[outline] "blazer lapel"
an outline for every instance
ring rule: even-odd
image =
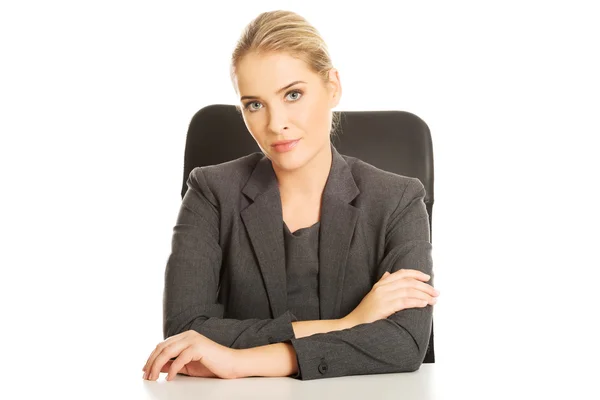
[[[319,245],[319,283],[320,319],[339,319],[339,314],[346,261],[351,241],[360,211],[349,203],[360,193],[349,167],[343,158],[331,143],[332,155],[332,164],[322,197]],[[278,182],[270,160],[265,155],[257,164],[242,192],[254,202],[241,211],[241,216],[255,251],[268,295],[273,318],[277,318],[287,310],[287,280],[286,276],[282,208]]]
[[[277,318],[287,310],[287,282],[285,264],[285,252],[283,238],[283,222],[281,200],[277,179],[270,161],[265,155],[257,164],[249,180],[241,191],[254,201],[248,207],[241,211],[241,215],[259,263],[268,296],[273,318]]]
[[[321,208],[319,248],[319,283],[320,319],[335,319],[340,317],[339,313],[341,305],[345,267],[351,241],[360,212],[358,208],[354,207],[350,203],[360,192],[351,173],[349,166],[332,144],[332,164],[329,176],[324,190]]]

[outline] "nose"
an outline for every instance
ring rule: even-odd
[[[275,108],[271,107],[269,111],[269,129],[274,133],[279,134],[284,133],[284,131],[288,129],[288,124],[287,115],[286,111],[284,107]]]

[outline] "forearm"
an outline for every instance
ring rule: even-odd
[[[298,339],[290,339],[296,353],[299,372],[295,378],[306,380],[340,376],[413,371],[419,368],[426,350],[430,331],[431,317],[431,306],[427,306],[428,310],[417,315],[407,315],[409,322],[401,316],[397,316],[371,323],[358,325],[351,329],[320,334]]]
[[[235,376],[239,378],[255,376],[270,377],[283,377],[298,373],[298,368],[296,354],[292,345],[288,343],[278,343],[270,345],[238,350],[238,359],[236,363],[236,369]]]
[[[341,330],[351,328],[357,325],[346,318],[341,319],[323,320],[297,321],[292,323],[295,338],[303,338],[315,334]]]
[[[296,353],[294,347],[289,343],[277,343],[253,348],[240,349],[238,353],[239,358],[236,364],[236,377],[240,378],[253,376],[272,377],[282,377],[298,374],[298,366]],[[348,318],[340,318],[342,319],[324,320],[296,321],[292,323],[295,338],[300,338],[309,336],[319,333],[326,333],[351,328],[357,324]]]
[[[294,333],[291,323],[297,319],[291,312],[287,312],[274,319],[249,319],[241,320],[226,318],[222,318],[222,312],[208,307],[202,308],[191,308],[185,313],[178,314],[171,318],[165,318],[164,330],[165,338],[175,335],[188,330],[193,330],[224,346],[235,349],[241,349],[257,347],[286,341],[294,337]],[[199,318],[197,314],[203,315]]]
[[[172,319],[165,320],[164,331],[164,339],[187,330],[193,330],[224,346],[236,349],[245,349],[283,342],[293,338],[301,338],[320,333],[324,333],[351,328],[358,324],[348,318],[329,320],[296,321],[296,317],[289,311],[275,319],[265,320],[252,319],[246,320],[224,319],[220,317],[223,313],[215,312],[210,314],[206,308],[203,313],[209,317],[195,317],[190,313],[199,310],[192,310],[188,313],[183,313]]]

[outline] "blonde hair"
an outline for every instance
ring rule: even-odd
[[[305,62],[312,71],[319,75],[324,84],[329,81],[329,71],[333,66],[327,46],[320,34],[307,20],[292,11],[276,10],[277,11],[264,12],[260,14],[246,26],[232,54],[230,69],[230,78],[235,87],[236,69],[241,59],[249,53],[254,52],[259,53],[284,52]],[[339,114],[332,113],[332,134],[339,127]]]

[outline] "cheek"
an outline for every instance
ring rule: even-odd
[[[262,129],[263,129],[261,124],[260,117],[258,116],[250,116],[244,119],[246,126],[248,130],[255,140],[260,141],[260,140],[262,136]]]
[[[316,132],[324,132],[329,130],[330,111],[326,102],[320,101],[306,101],[302,107],[297,107],[296,119],[305,132],[313,137]]]

